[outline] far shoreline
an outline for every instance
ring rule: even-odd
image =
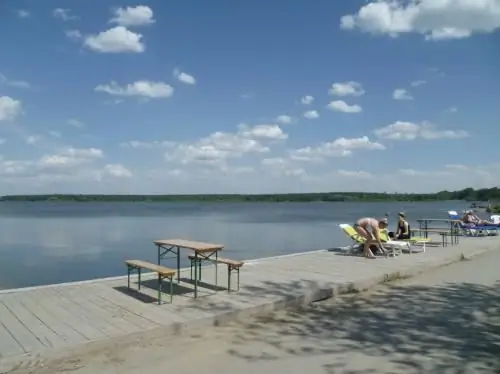
[[[480,202],[471,205],[478,208],[485,208],[491,206],[500,205],[500,188],[493,188],[476,190],[469,188],[457,191],[442,191],[435,193],[387,193],[365,192],[327,192],[305,193],[247,194],[111,194],[58,194],[6,195],[0,197],[0,202],[56,202],[89,203],[110,203],[114,202],[125,203],[174,203],[178,202],[213,203],[284,203],[289,202],[299,203],[365,202],[416,202],[459,201]]]

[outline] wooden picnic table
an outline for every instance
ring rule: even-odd
[[[459,238],[458,231],[457,231],[453,229],[444,228],[438,229],[440,228],[435,228],[425,229],[422,228],[418,229],[412,229],[409,231],[414,232],[418,232],[421,236],[423,232],[425,236],[425,238],[427,238],[429,233],[434,233],[440,235],[442,238],[442,247],[447,246],[448,242],[448,236],[450,237],[451,241],[451,245],[454,245],[459,243]]]
[[[180,239],[166,239],[164,240],[155,240],[154,243],[158,249],[158,265],[160,265],[163,259],[175,257],[177,262],[177,282],[180,283],[180,256],[181,250],[184,250],[194,252],[194,257],[201,260],[205,259],[209,259],[213,256],[215,256],[215,282],[217,285],[217,264],[218,252],[222,250],[225,247],[223,245]],[[199,275],[196,267],[195,266],[194,277],[194,296],[196,299],[198,291]],[[173,254],[175,256],[168,257],[169,254]]]
[[[449,231],[451,236],[456,230],[457,232],[457,223],[461,221],[457,219],[431,218],[421,218],[423,219],[418,219],[416,220],[419,224],[420,231],[424,233],[424,237],[428,239],[428,231],[426,231],[432,229],[443,230],[439,228],[433,228],[429,227],[429,223],[437,223],[439,222],[444,223],[448,223],[449,225]]]

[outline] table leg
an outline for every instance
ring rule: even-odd
[[[194,298],[197,298],[197,293],[198,275],[198,259],[197,252],[195,252],[195,256],[194,277]]]
[[[177,265],[177,280],[179,284],[180,282],[180,247],[176,247],[176,251]]]
[[[218,258],[218,251],[216,251],[215,254],[215,261],[216,259],[215,264],[215,285],[217,288],[218,282],[218,260],[217,262]]]
[[[158,305],[161,305],[161,301],[162,287],[162,282],[163,278],[161,274],[158,274]]]

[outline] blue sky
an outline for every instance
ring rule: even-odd
[[[398,1],[301,1],[273,2],[232,0],[194,1],[57,1],[6,1],[0,5],[0,194],[27,193],[235,193],[330,191],[431,191],[467,187],[488,187],[500,184],[500,161],[498,157],[500,77],[500,0]]]

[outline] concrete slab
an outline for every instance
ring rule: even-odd
[[[500,239],[496,237],[462,239],[460,245],[427,249],[425,253],[404,254],[395,258],[380,258],[373,260],[349,256],[326,250],[252,261],[241,269],[241,287],[239,293],[228,293],[225,289],[227,273],[226,267],[219,265],[218,287],[209,284],[215,279],[214,266],[203,267],[203,279],[208,283],[203,285],[198,299],[193,299],[193,287],[188,281],[190,269],[185,269],[180,273],[183,280],[177,288],[172,304],[156,305],[156,279],[150,275],[143,276],[141,291],[126,291],[127,279],[122,277],[12,290],[3,290],[0,294],[0,371],[13,366],[17,361],[56,351],[66,351],[75,349],[83,343],[89,344],[97,350],[104,349],[112,340],[115,345],[132,345],[138,341],[159,336],[183,334],[201,327],[224,324],[290,306],[298,306],[344,293],[363,291],[383,282],[416,275],[429,270],[500,248]],[[133,278],[133,288],[137,287],[137,278]]]

